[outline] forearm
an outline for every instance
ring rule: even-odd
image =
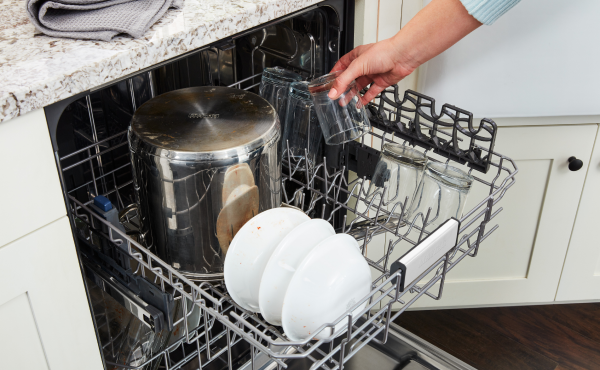
[[[430,59],[444,51],[481,25],[479,21],[469,14],[463,5],[459,0],[433,0],[412,19],[390,40],[403,60],[401,63],[413,70]]]

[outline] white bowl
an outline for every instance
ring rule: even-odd
[[[296,270],[309,252],[322,241],[329,237],[335,235],[335,230],[328,222],[321,219],[315,219],[303,223],[295,228],[284,237],[271,256],[265,268],[261,281],[259,293],[259,304],[260,310],[265,320],[274,325],[282,325],[281,317],[283,302],[287,288]]]
[[[250,311],[259,312],[259,302],[258,304],[260,282],[265,267],[272,253],[283,238],[293,229],[302,223],[311,220],[308,216],[300,211],[288,208],[275,208],[261,213],[249,220],[237,233],[229,246],[224,263],[224,274],[225,284],[232,299],[243,308]]]
[[[286,334],[291,340],[299,341],[312,337],[323,324],[332,323],[369,294],[371,285],[371,272],[368,264],[360,252],[358,244],[354,238],[345,234],[338,234],[324,240],[311,250],[297,269],[288,287],[284,300],[282,315],[282,325]],[[326,328],[313,337],[316,339],[323,339],[343,333],[349,323],[345,318],[332,328]],[[353,319],[357,319],[356,315],[365,307],[367,302],[353,310]]]

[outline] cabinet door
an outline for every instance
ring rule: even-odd
[[[580,158],[589,158],[597,131],[598,125],[578,125],[571,126],[515,127],[500,127],[496,142],[496,151],[512,158],[519,168],[515,183],[496,206],[504,208],[488,225],[488,230],[498,223],[499,228],[482,243],[477,258],[467,257],[448,274],[442,300],[437,301],[424,296],[412,307],[456,307],[494,305],[505,305],[554,301],[555,296],[585,177],[585,168],[576,172],[568,171],[567,160],[572,154]],[[471,190],[465,210],[469,210],[488,194],[489,187],[476,183]],[[487,175],[473,173],[479,177],[488,178],[493,175],[491,170]]]
[[[82,369],[97,370],[103,369],[102,362],[77,258],[69,223],[66,216],[47,226],[0,248],[0,369],[40,370],[45,369],[76,370]]]
[[[372,43],[390,38],[396,34],[400,29],[406,25],[423,6],[423,0],[356,0],[355,5],[355,36],[354,41],[355,47],[360,45]],[[398,83],[401,91],[408,89],[416,90],[418,72],[416,71]]]
[[[0,203],[2,207],[0,214],[0,247],[66,215],[66,210],[45,116],[43,108],[0,123],[0,187]]]
[[[585,165],[580,171],[585,171],[587,166],[587,175],[575,223],[556,298],[557,301],[600,300],[600,242],[597,231],[600,226],[600,134],[598,134],[592,156],[588,163],[587,158],[581,158]]]

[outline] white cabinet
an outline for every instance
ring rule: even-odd
[[[2,207],[0,214],[0,247],[66,215],[66,210],[43,108],[4,122],[0,122],[0,172],[0,203]]]
[[[523,304],[554,301],[585,178],[585,168],[574,173],[567,169],[567,159],[573,155],[579,158],[590,158],[599,125],[579,125],[574,126],[516,127],[500,127],[496,142],[496,150],[514,159],[519,169],[516,183],[496,206],[505,209],[488,224],[488,229],[499,223],[499,229],[483,242],[476,258],[466,258],[448,274],[442,300],[437,301],[427,298],[419,299],[413,307],[446,307]],[[475,184],[467,201],[466,210],[471,208],[487,195],[488,187]],[[487,175],[473,174],[487,179],[494,176],[491,169]]]
[[[423,0],[356,0],[355,5],[355,35],[354,42],[355,46],[377,42],[394,36],[423,6]],[[417,84],[417,78],[418,72],[416,71],[398,83],[401,90],[411,89],[415,91]]]
[[[587,176],[580,202],[576,220],[563,269],[559,287],[556,297],[556,301],[567,301],[600,300],[600,239],[598,231],[600,227],[600,133],[596,137],[596,143],[591,159],[581,158],[586,166],[579,171],[587,171]]]
[[[45,369],[76,370],[82,369],[91,370],[103,370],[102,362],[79,266],[69,222],[66,216],[30,234],[0,248],[0,369],[40,370]]]

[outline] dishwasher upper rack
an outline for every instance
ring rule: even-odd
[[[203,319],[199,328],[185,328],[184,340],[177,345],[194,344],[198,352],[187,355],[187,361],[192,357],[205,358],[203,367],[220,354],[226,356],[232,369],[231,346],[243,340],[251,346],[251,362],[259,352],[265,353],[280,367],[287,367],[286,362],[299,358],[307,358],[313,362],[313,368],[338,369],[362,347],[372,340],[384,342],[391,322],[417,299],[424,295],[438,300],[441,296],[446,273],[467,256],[476,256],[479,246],[498,226],[486,230],[486,226],[503,208],[492,210],[514,183],[517,167],[510,158],[478,146],[491,158],[490,165],[497,169],[491,182],[475,176],[477,182],[489,188],[489,195],[462,217],[461,234],[456,248],[432,265],[424,274],[401,291],[393,281],[400,273],[390,274],[391,257],[393,250],[403,246],[412,247],[430,232],[423,226],[427,221],[426,215],[416,215],[410,224],[402,228],[390,215],[403,206],[402,201],[392,205],[384,203],[382,195],[366,198],[368,181],[365,177],[348,180],[347,168],[331,169],[326,158],[315,167],[308,165],[304,158],[296,159],[286,154],[283,161],[283,180],[296,184],[298,188],[293,194],[284,193],[285,203],[294,204],[309,214],[321,200],[331,205],[330,209],[322,208],[321,217],[331,221],[342,212],[346,212],[341,232],[351,233],[359,231],[361,235],[361,248],[369,264],[379,275],[374,279],[371,293],[356,305],[369,302],[361,314],[353,317],[351,309],[328,327],[342,320],[348,320],[348,328],[341,341],[328,340],[293,342],[288,341],[279,328],[269,326],[259,315],[244,311],[231,300],[222,285],[205,283],[199,285],[188,280],[137,242],[99,217],[74,196],[68,195],[71,215],[80,219],[87,218],[91,226],[104,225],[108,231],[104,237],[122,248],[142,266],[141,273],[151,277],[163,290],[171,289],[188,298],[202,309]],[[377,259],[367,255],[366,251],[376,235],[386,231],[392,238]],[[382,145],[386,142],[399,142],[397,138],[384,131],[368,133],[357,143],[347,144],[368,147],[364,144],[379,139]],[[169,357],[171,352],[166,350],[154,356],[163,356],[166,368],[173,369],[181,367],[184,362],[173,362]],[[114,187],[106,192],[116,192],[132,183],[118,184],[115,180]],[[366,319],[359,327],[354,324],[360,315]],[[99,154],[88,152],[90,164]],[[221,348],[212,338],[222,338]],[[304,174],[304,181],[297,180],[300,173]],[[437,283],[437,294],[431,291]],[[216,322],[222,326],[215,332]],[[399,310],[392,314],[392,307]],[[115,144],[114,148],[124,144]]]
[[[434,152],[461,164],[465,164],[472,169],[486,173],[489,169],[493,157],[487,153],[493,152],[497,131],[497,125],[493,120],[485,118],[481,120],[478,126],[474,126],[472,113],[450,104],[444,104],[438,114],[435,108],[435,99],[412,90],[406,90],[401,100],[398,85],[387,88],[368,105],[368,109],[373,126],[394,134],[408,143]]]

